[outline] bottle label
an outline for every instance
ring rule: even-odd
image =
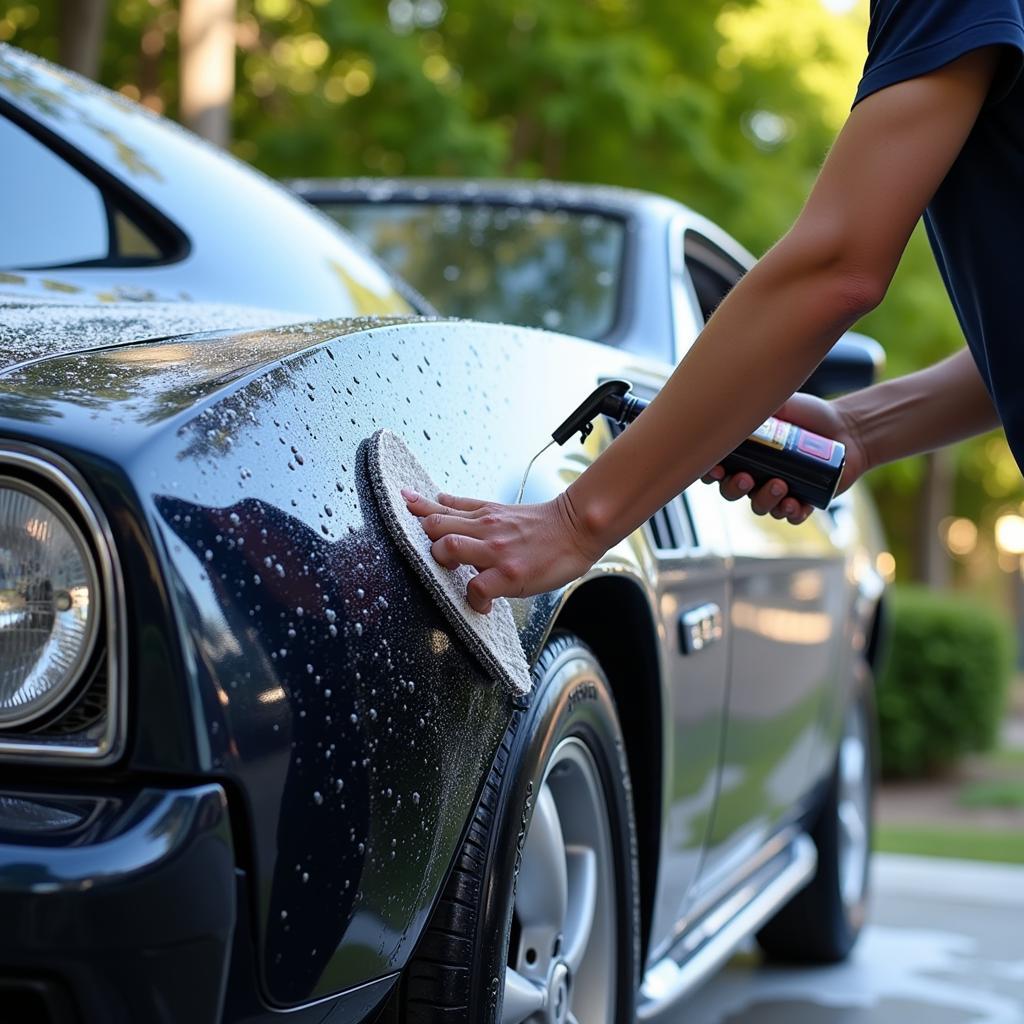
[[[833,454],[835,443],[831,440],[807,431],[798,430],[797,449],[801,452],[812,457],[826,461],[830,461]]]
[[[750,440],[757,442],[771,448],[781,451],[785,449],[791,433],[796,428],[790,423],[770,417],[750,436]]]

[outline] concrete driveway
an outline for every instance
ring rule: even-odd
[[[1024,868],[880,854],[874,861],[874,894],[871,921],[849,962],[839,966],[808,970],[763,966],[752,948],[737,955],[727,968],[693,996],[682,1009],[658,1019],[660,1024],[1024,1024]]]

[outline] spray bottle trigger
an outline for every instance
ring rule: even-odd
[[[551,435],[553,440],[560,446],[565,444],[570,437],[578,431],[581,435],[581,441],[585,441],[593,429],[593,420],[604,411],[604,406],[609,400],[620,399],[631,391],[631,382],[619,379],[613,379],[605,382],[598,386]]]

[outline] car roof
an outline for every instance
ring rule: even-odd
[[[62,277],[72,277],[88,291],[96,281],[108,291],[113,281],[146,288],[159,295],[181,294],[194,300],[270,306],[307,315],[336,316],[430,310],[406,289],[404,302],[394,277],[358,241],[275,182],[184,129],[120,95],[8,45],[0,44],[0,114],[21,126],[106,191],[125,193],[181,232],[187,243],[177,257],[156,265],[111,268],[102,266],[61,268]]]
[[[421,177],[397,178],[351,177],[347,178],[305,178],[288,181],[289,186],[305,198],[312,200],[329,193],[342,201],[406,202],[495,203],[588,211],[601,211],[622,216],[641,216],[664,220],[688,209],[684,204],[664,196],[637,189],[597,184],[558,182],[549,180],[437,178]]]

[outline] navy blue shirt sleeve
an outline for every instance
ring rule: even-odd
[[[932,72],[973,50],[990,45],[1002,45],[1010,48],[1000,68],[989,102],[997,102],[1011,90],[1024,64],[1024,0],[872,0],[868,44],[869,53],[854,105],[873,93],[896,83]]]

